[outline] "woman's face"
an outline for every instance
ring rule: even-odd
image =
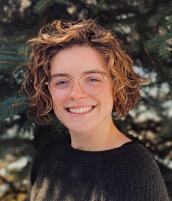
[[[101,126],[105,126],[109,124],[112,120],[111,116],[113,104],[112,91],[112,87],[110,82],[108,78],[100,81],[104,83],[101,86],[99,80],[94,79],[94,75],[102,77],[101,73],[106,74],[106,65],[104,60],[101,54],[92,48],[83,46],[81,47],[77,46],[73,46],[73,47],[62,50],[55,55],[52,59],[51,64],[51,78],[49,84],[49,89],[52,99],[54,112],[58,119],[69,129],[70,133],[84,133],[88,132],[93,131]],[[87,93],[81,89],[81,85],[86,88]],[[80,79],[80,85],[78,80]],[[66,95],[66,91],[69,93]],[[68,92],[68,87],[70,89]]]

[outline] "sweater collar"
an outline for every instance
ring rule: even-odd
[[[119,147],[110,149],[109,150],[97,151],[85,151],[73,148],[71,145],[71,142],[70,135],[68,135],[63,139],[64,141],[61,146],[62,148],[61,153],[65,154],[66,158],[67,157],[73,158],[86,160],[93,159],[98,160],[110,158],[114,158],[115,155],[119,155],[119,154],[127,152],[127,150],[131,145],[135,143],[136,142],[131,141],[126,143]]]

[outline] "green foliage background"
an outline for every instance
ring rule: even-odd
[[[42,127],[36,125],[26,117],[27,97],[20,92],[21,84],[26,72],[27,60],[27,49],[25,44],[27,40],[36,35],[39,29],[45,24],[59,18],[68,19],[86,19],[91,18],[95,19],[103,26],[113,31],[124,43],[127,51],[133,59],[136,67],[136,71],[150,79],[150,83],[142,87],[142,98],[140,102],[137,106],[127,117],[116,123],[123,132],[130,135],[139,140],[152,152],[157,160],[168,189],[170,195],[172,196],[172,113],[172,2],[168,0],[121,0],[117,1],[113,0],[43,0],[0,0],[0,87],[0,187],[0,200],[4,201],[21,200],[28,200],[29,188],[29,168],[31,160],[35,150],[41,145],[66,132],[66,129],[57,121],[50,126]]]

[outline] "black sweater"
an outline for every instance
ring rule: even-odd
[[[120,147],[105,151],[98,151],[94,152],[90,151],[84,151],[73,149],[70,145],[70,137],[65,137],[59,141],[55,141],[44,146],[39,150],[33,162],[31,173],[31,182],[32,186],[31,197],[31,201],[169,201],[165,186],[159,170],[154,159],[148,151],[148,150],[138,143],[132,142],[127,143]]]

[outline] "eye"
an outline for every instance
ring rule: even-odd
[[[99,78],[95,77],[88,77],[87,80],[87,82],[93,83],[96,82],[101,82],[101,80]]]
[[[67,80],[59,80],[61,81],[57,81],[55,84],[55,85],[60,86],[61,85],[65,85],[69,84],[69,81]]]
[[[103,75],[100,73],[89,73],[85,75],[82,77],[82,81],[84,85],[85,82],[85,85],[93,86],[97,86],[96,87],[101,85],[103,81]]]
[[[58,88],[65,88],[71,85],[71,80],[67,79],[56,79],[52,80],[52,86]]]

